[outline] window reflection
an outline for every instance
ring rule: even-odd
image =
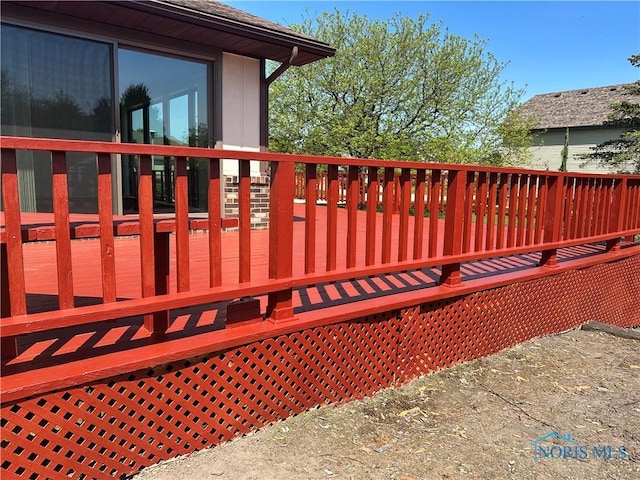
[[[123,142],[206,147],[209,142],[207,115],[207,64],[122,48],[118,52],[120,95],[120,113]],[[174,160],[170,157],[154,156],[153,160],[155,212],[173,211]],[[189,204],[192,211],[205,211],[207,203],[206,193],[207,163],[197,159],[188,159]],[[137,157],[130,156],[123,159],[123,202],[125,211],[133,212],[137,211]]]
[[[2,25],[2,127],[6,134],[23,134],[29,136],[72,139],[110,139],[113,131],[111,63],[110,45],[102,43],[8,25]]]
[[[3,24],[1,31],[1,121],[3,134],[32,137],[111,141],[114,130],[111,48],[109,44],[26,28]],[[51,171],[49,156],[44,152],[29,152],[17,151],[20,188],[20,203],[23,211],[52,212]],[[97,212],[97,178],[95,156],[75,153],[68,155],[69,208],[73,212]]]

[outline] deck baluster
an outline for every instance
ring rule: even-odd
[[[531,245],[534,240],[535,229],[534,225],[534,221],[536,209],[536,205],[538,184],[538,176],[530,174],[527,206],[526,221],[526,226],[525,245]]]
[[[187,158],[183,157],[176,157],[175,162],[175,190],[174,195],[175,199],[176,241],[177,286],[177,292],[190,291],[189,246],[189,218],[187,168]]]
[[[399,209],[400,215],[400,223],[398,255],[398,261],[406,261],[408,257],[409,225],[409,215],[411,204],[411,174],[410,169],[404,167],[399,178],[400,184],[400,205]]]
[[[497,196],[497,188],[498,174],[494,172],[489,174],[489,201],[487,217],[487,233],[485,247],[486,250],[495,250],[495,224]]]
[[[113,205],[111,163],[111,155],[104,153],[97,154],[98,192],[98,206],[100,230],[100,240],[103,302],[107,303],[116,301],[116,279],[113,224],[113,215],[112,211]]]
[[[306,164],[306,188],[305,211],[305,273],[314,273],[316,268],[316,230],[317,208],[317,168],[316,164]]]
[[[239,204],[239,283],[251,282],[251,190],[250,161],[246,160],[239,160],[238,198]]]
[[[326,249],[326,271],[332,271],[336,269],[337,263],[337,249],[338,213],[339,183],[338,165],[329,165],[327,175],[328,188],[327,197],[327,226]]]
[[[379,175],[376,167],[369,167],[368,172],[367,205],[366,230],[365,259],[365,264],[368,266],[375,264],[375,249],[376,227],[376,217],[379,198]]]
[[[481,251],[484,244],[484,236],[485,220],[488,188],[487,181],[487,172],[479,172],[478,177],[478,182],[475,205],[476,206],[475,213],[476,213],[475,224],[474,252]]]
[[[357,244],[357,223],[358,205],[359,183],[359,168],[356,166],[349,166],[347,182],[348,181],[346,198],[347,204],[347,243],[346,264],[347,268],[352,268],[356,266]]]
[[[52,151],[52,189],[56,242],[56,260],[58,279],[58,297],[60,310],[74,308],[73,278],[72,271],[71,246],[69,212],[68,189],[66,155],[65,151]]]
[[[497,221],[496,244],[496,249],[501,249],[505,248],[505,231],[507,216],[508,198],[509,178],[509,174],[505,173],[501,173],[499,177],[500,184],[498,190],[498,214]]]
[[[470,170],[466,175],[466,187],[464,209],[463,243],[463,252],[470,252],[471,250],[472,227],[473,221],[473,212],[475,192],[476,184],[475,186],[476,172]]]
[[[520,175],[514,173],[510,175],[509,190],[508,196],[509,198],[508,203],[507,222],[508,220],[507,231],[507,248],[515,246],[516,236],[517,216],[518,198]]]
[[[222,251],[221,218],[222,213],[221,204],[221,188],[220,159],[213,158],[209,160],[208,171],[209,175],[208,186],[208,224],[209,270],[209,283],[210,287],[222,286]]]
[[[610,223],[609,226],[609,233],[612,233],[622,231],[624,226],[627,194],[627,178],[616,179],[616,180],[613,190],[613,195],[609,212]],[[607,241],[607,251],[612,251],[616,252],[620,250],[620,243],[621,237],[617,237]]]
[[[415,178],[415,190],[414,213],[414,228],[413,251],[413,259],[416,260],[421,259],[423,254],[424,234],[425,204],[426,178],[426,169],[418,169]]]
[[[392,218],[394,207],[394,184],[395,180],[394,169],[390,167],[385,167],[384,172],[383,197],[383,216],[382,239],[382,263],[391,263],[391,258],[392,222]]]
[[[441,170],[435,169],[431,172],[430,180],[429,203],[429,236],[428,257],[434,257],[438,256],[438,242],[439,220],[441,194],[442,174]]]

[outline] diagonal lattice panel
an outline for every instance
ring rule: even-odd
[[[376,318],[316,328],[257,342],[213,355],[176,363],[57,393],[3,407],[3,469],[20,478],[102,478],[139,470],[142,466],[228,440],[258,427],[303,411],[321,403],[342,402],[365,396],[393,383],[397,319],[389,313]]]
[[[312,328],[169,364],[2,405],[2,477],[23,479],[110,478],[138,472],[143,466],[217,444],[320,404],[345,402],[406,381],[417,376],[470,359],[487,355],[534,337],[559,332],[593,319],[627,327],[640,324],[637,300],[640,296],[640,258],[632,257],[625,260],[420,305],[380,313],[362,319]]]
[[[560,275],[478,292],[462,297],[435,302],[406,312],[403,316],[405,323],[401,328],[407,332],[399,338],[405,340],[398,350],[409,357],[401,362],[399,377],[402,381],[463,361],[487,355],[536,337],[564,331],[589,321],[598,321],[623,326],[640,324],[640,310],[635,299],[640,298],[640,283],[638,279],[638,260],[633,258],[607,265],[597,265],[588,269],[572,271]]]

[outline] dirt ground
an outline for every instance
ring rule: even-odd
[[[557,479],[640,479],[640,341],[597,332],[575,330],[559,335],[534,340],[497,354],[419,378],[402,388],[385,390],[370,398],[336,407],[322,407],[275,424],[223,445],[149,467],[133,478],[137,480],[261,479],[344,479],[363,480],[386,479]],[[571,441],[551,437],[534,444],[535,440],[552,432],[571,437]]]

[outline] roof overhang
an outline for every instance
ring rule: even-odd
[[[325,43],[269,22],[251,21],[260,19],[246,14],[248,21],[243,21],[242,12],[220,4],[223,10],[235,11],[238,15],[222,15],[216,13],[216,8],[206,11],[190,7],[188,2],[170,2],[155,0],[146,1],[105,1],[101,2],[87,1],[44,1],[2,2],[3,15],[17,8],[23,18],[30,11],[86,21],[104,26],[105,30],[111,27],[152,35],[156,38],[165,39],[168,45],[176,41],[186,44],[193,44],[195,49],[201,51],[207,48],[216,49],[245,56],[268,59],[280,62],[287,62],[291,57],[293,47],[298,47],[298,53],[292,65],[304,65],[335,54],[335,49]],[[207,5],[201,1],[193,4]]]

